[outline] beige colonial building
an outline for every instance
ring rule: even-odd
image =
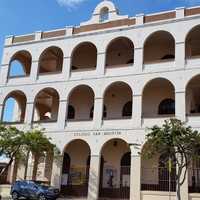
[[[164,155],[157,155],[154,159],[148,160],[142,159],[139,153],[145,143],[146,128],[156,124],[161,125],[166,118],[177,117],[195,129],[200,130],[200,7],[186,8],[177,8],[176,10],[148,15],[139,14],[134,17],[122,16],[111,1],[102,1],[95,9],[90,20],[82,23],[77,27],[72,27],[46,32],[37,32],[27,35],[6,37],[0,76],[0,104],[1,120],[5,123],[11,124],[23,129],[37,126],[44,128],[46,133],[58,147],[62,153],[58,158],[48,154],[40,160],[37,172],[37,179],[47,181],[61,189],[62,195],[68,199],[77,198],[92,200],[103,199],[158,200],[176,200],[174,176],[172,172],[171,177],[163,165]],[[183,200],[195,200],[200,199],[200,163],[195,163],[190,169],[181,193]],[[18,163],[11,168],[7,181],[11,182],[15,180],[24,178],[25,168],[23,163]],[[6,119],[6,112],[10,100],[15,101],[12,120]],[[34,160],[30,155],[28,162],[27,178],[31,179],[33,175],[32,164]],[[14,72],[16,67],[20,67],[17,76]]]

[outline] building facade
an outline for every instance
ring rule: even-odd
[[[50,137],[60,150],[62,155],[56,157],[48,153],[39,162],[37,173],[37,179],[47,181],[53,185],[61,188],[62,194],[69,199],[75,197],[91,200],[104,199],[158,200],[176,199],[174,178],[161,163],[165,155],[158,155],[150,160],[141,159],[140,153],[145,143],[146,128],[155,125],[162,125],[164,120],[175,117],[185,122],[196,130],[200,130],[200,7],[186,8],[179,8],[171,11],[146,15],[140,14],[134,17],[120,15],[114,4],[109,1],[102,1],[95,9],[90,20],[82,23],[77,27],[72,27],[46,32],[37,32],[27,35],[6,37],[5,42],[0,76],[1,92],[0,105],[1,121],[16,126],[21,129],[28,129],[32,127],[38,127],[45,128],[45,134]],[[183,200],[196,200],[200,198],[200,163],[194,163],[187,175],[187,179],[180,189]],[[24,179],[25,170],[27,178],[32,179],[34,158],[30,156],[27,161],[29,166],[26,172],[24,163],[16,163],[10,170],[10,183],[16,179]],[[8,120],[5,115],[10,100],[15,101],[12,120]],[[20,69],[16,75],[16,68]]]

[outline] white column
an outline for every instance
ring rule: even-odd
[[[1,66],[1,72],[0,70],[1,74],[1,81],[0,79],[1,83],[0,84],[3,85],[5,85],[7,83],[9,74],[9,65],[7,64]]]
[[[63,63],[63,67],[62,71],[63,77],[64,80],[68,80],[70,76],[71,70],[71,57],[64,57]]]
[[[95,98],[94,109],[94,117],[93,122],[94,120],[94,128],[98,128],[97,129],[101,127],[102,123],[103,113],[103,98]]]
[[[131,172],[130,189],[130,200],[140,200],[141,198],[141,157],[138,151],[139,151],[137,145],[130,145],[131,151]]]
[[[176,68],[181,68],[181,69],[185,68],[185,42],[178,42],[176,43],[175,54],[175,60]]]
[[[86,199],[91,200],[98,200],[99,192],[99,184],[100,168],[100,164],[101,160],[100,157],[102,156],[98,155],[91,155],[90,168],[89,182],[88,187],[88,198]]]
[[[106,62],[105,64],[106,60],[106,53],[104,52],[99,52],[97,56],[97,65],[96,69],[97,73],[99,76],[103,76],[105,72],[105,68]]]
[[[142,95],[133,95],[133,103],[132,116],[133,126],[139,128],[141,127],[142,123]]]
[[[176,91],[175,94],[175,114],[176,118],[184,122],[186,121],[186,102],[185,91]]]
[[[27,102],[26,109],[25,118],[25,122],[27,125],[31,125],[32,123],[34,112],[34,103],[32,102]]]
[[[61,184],[62,172],[63,158],[64,157],[60,155],[58,156],[54,156],[52,170],[51,181],[51,185],[57,188],[60,188]]]
[[[58,119],[57,124],[58,122],[58,128],[62,130],[64,129],[66,122],[67,114],[68,108],[67,110],[68,106],[68,101],[66,100],[60,100],[59,107],[58,115]]]
[[[32,63],[30,75],[31,80],[34,82],[37,80],[38,76],[39,65],[39,61],[37,60],[33,61],[32,62]]]
[[[141,47],[137,47],[139,48],[135,48],[134,51],[135,51],[134,54],[134,67],[137,72],[142,72],[143,68],[143,48]]]

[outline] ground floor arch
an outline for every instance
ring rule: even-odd
[[[112,139],[103,145],[101,152],[100,172],[99,191],[99,197],[101,198],[122,199],[129,199],[130,195],[130,176],[131,156],[129,144],[124,141],[125,140],[117,139]]]
[[[77,139],[69,143],[65,148],[63,154],[62,172],[61,183],[61,191],[62,195],[69,197],[69,196],[78,197],[86,197],[88,193],[89,169],[90,171],[90,148],[88,144],[85,141]]]

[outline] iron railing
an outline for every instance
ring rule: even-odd
[[[69,173],[65,175],[65,178],[68,180],[62,181],[61,188],[61,193],[63,196],[72,197],[86,197],[88,193],[88,189],[89,171],[89,167],[84,166],[84,167],[71,167]]]
[[[142,179],[141,190],[150,191],[163,191],[167,192],[167,191],[171,192],[175,192],[176,190],[176,169],[174,168],[170,171],[166,168],[162,168],[156,167],[158,168],[142,168]]]
[[[104,185],[102,184],[106,182],[103,179],[106,178],[101,175],[101,178],[99,192],[99,198],[102,199],[130,199],[130,166],[122,166],[120,169],[120,183],[117,185],[116,186],[113,182],[112,184],[112,179],[108,180],[110,179],[108,177],[107,186]],[[119,177],[119,174],[118,175]]]
[[[191,168],[188,170],[189,184],[189,193],[200,193],[200,168]]]

